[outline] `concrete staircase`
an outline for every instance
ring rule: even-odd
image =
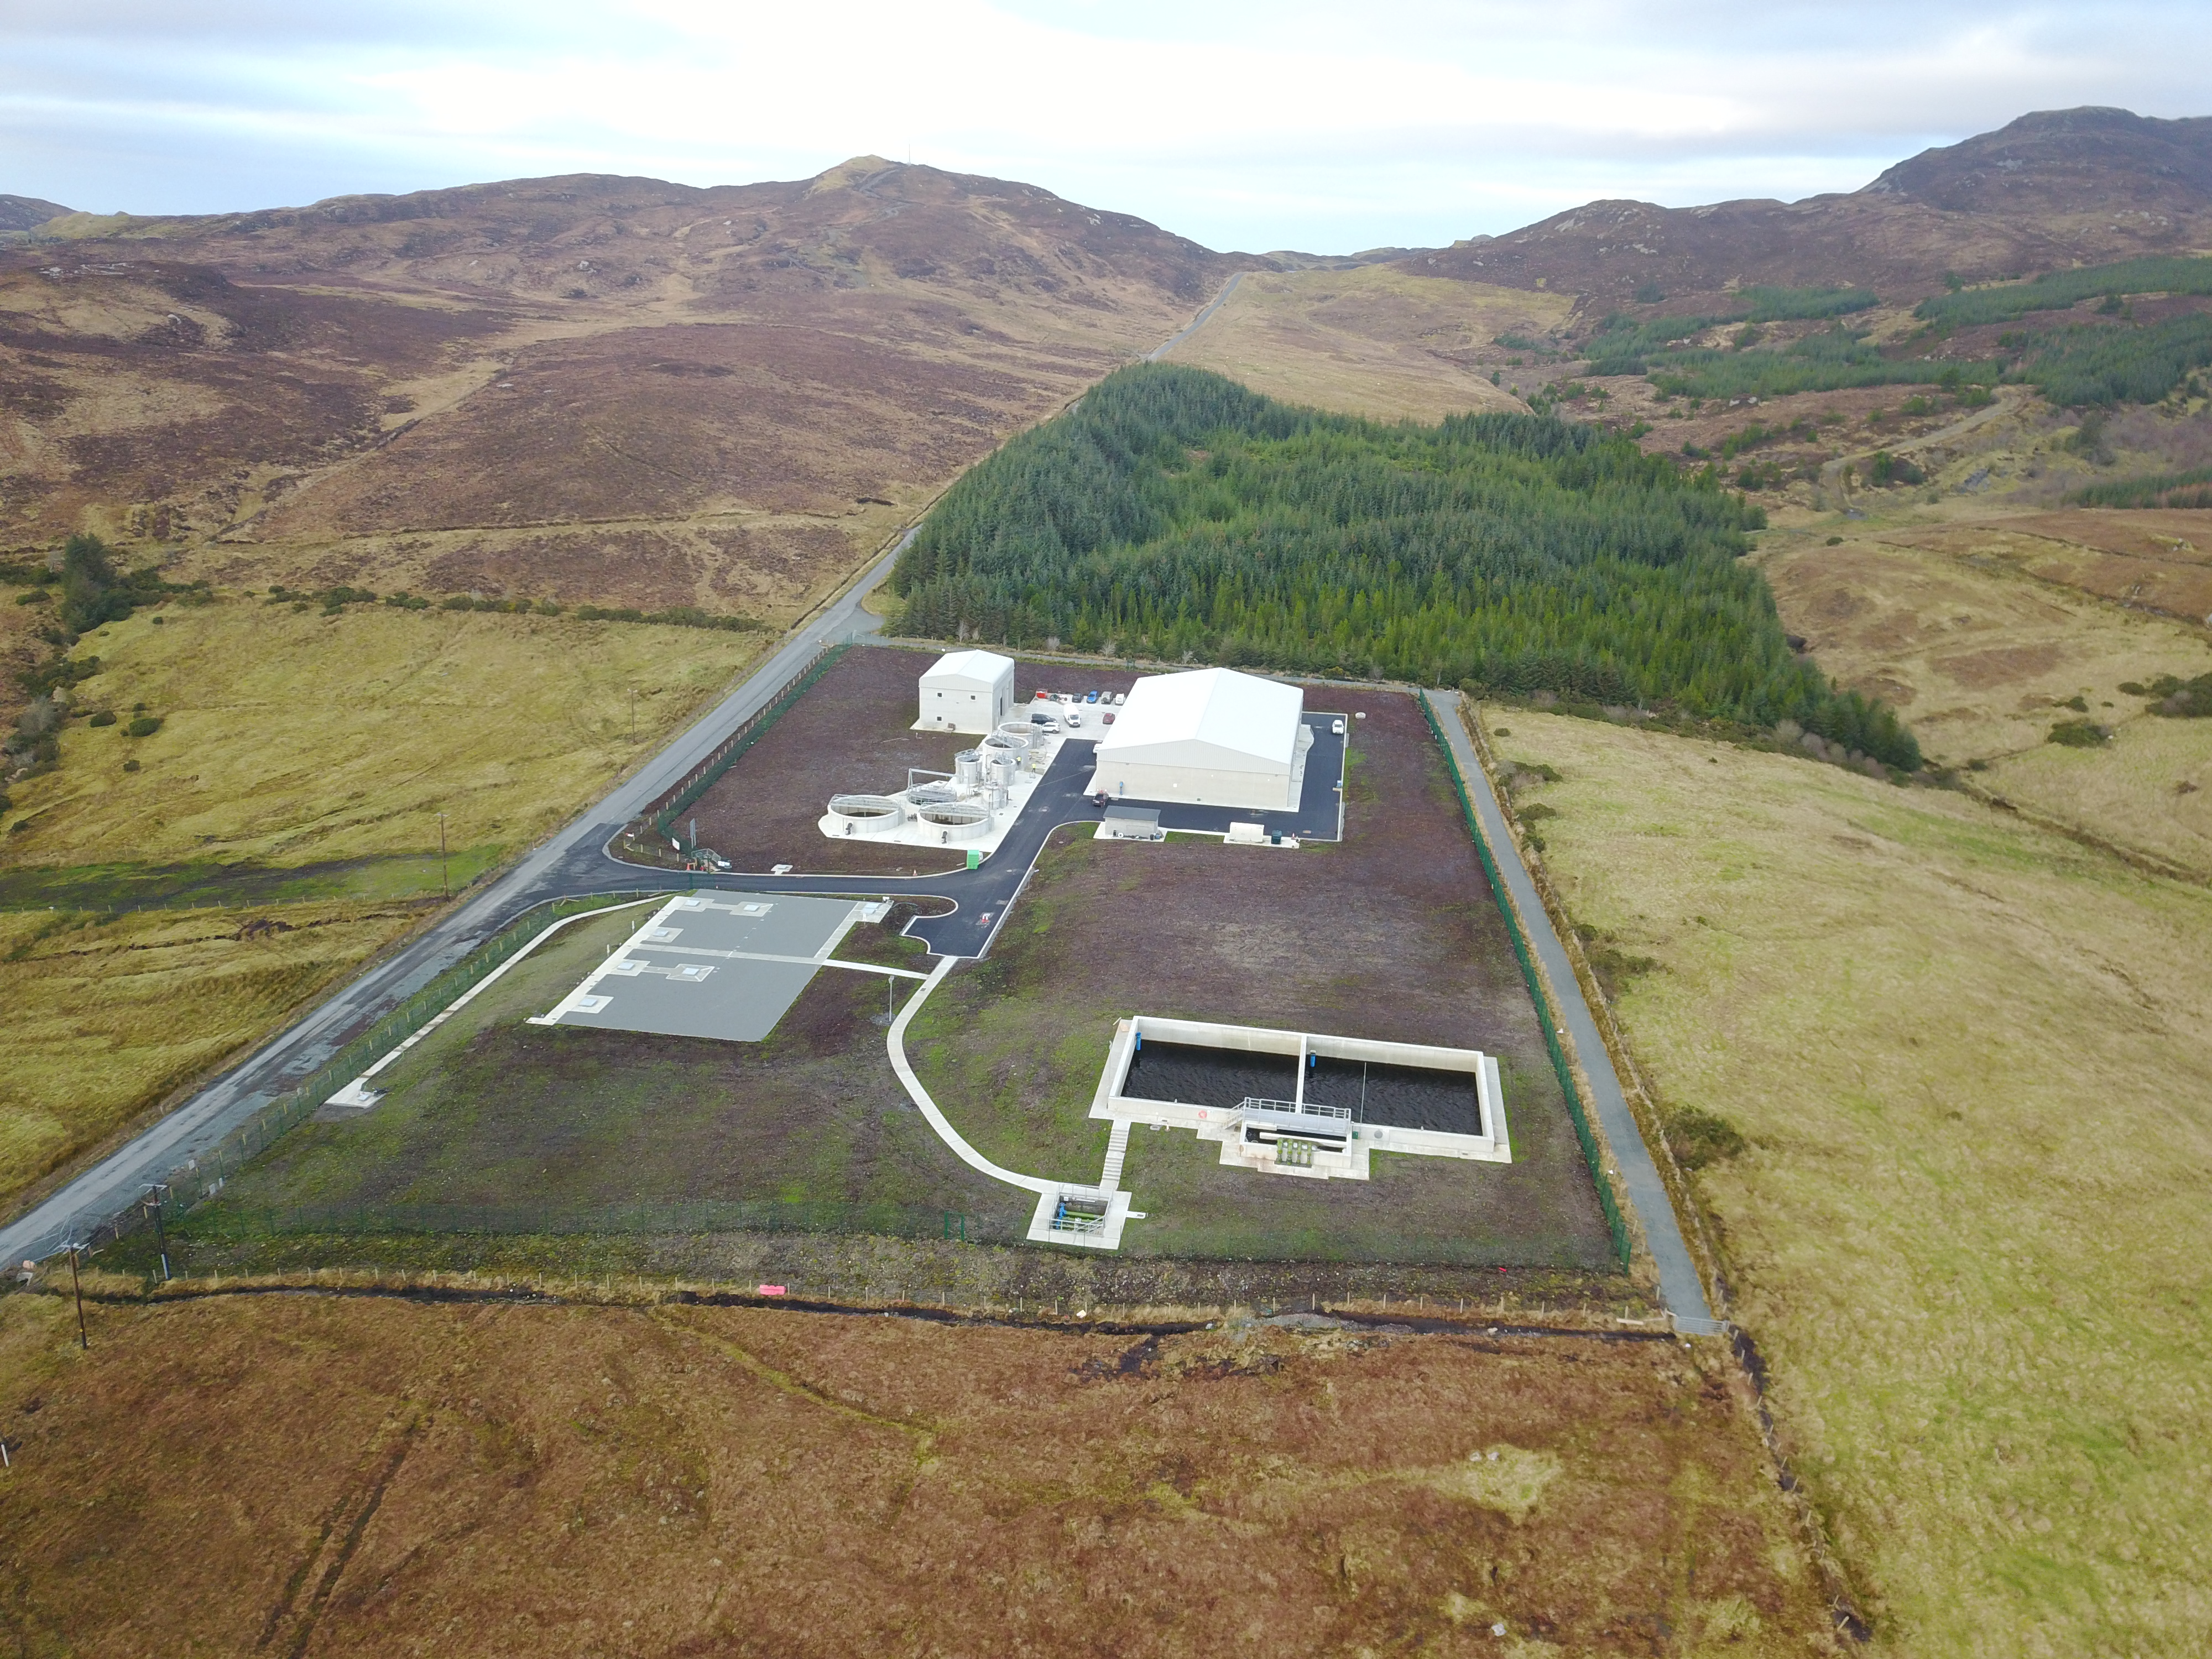
[[[1109,1192],[1120,1191],[1131,1127],[1131,1121],[1124,1117],[1113,1120],[1109,1134],[1109,1146],[1099,1185],[1101,1190]]]

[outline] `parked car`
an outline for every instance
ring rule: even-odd
[[[1332,726],[1332,734],[1339,736],[1343,736],[1346,731],[1346,722],[1341,717],[1333,720]]]
[[[1088,692],[1084,700],[1087,704],[1097,704],[1100,700],[1100,692],[1095,690]]]
[[[1115,723],[1115,714],[1111,712],[1107,712],[1101,716],[1103,724],[1109,726]]]

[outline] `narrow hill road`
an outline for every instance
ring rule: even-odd
[[[1843,474],[1845,467],[1869,461],[1876,453],[1885,450],[1893,457],[1906,458],[1941,446],[1976,429],[2007,414],[2016,412],[2021,395],[2012,388],[1997,388],[1996,402],[1917,438],[1877,445],[1832,459],[1822,465],[1819,486],[1826,497],[1846,507],[1849,504],[1843,492]]]

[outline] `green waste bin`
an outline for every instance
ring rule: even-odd
[[[982,856],[980,849],[969,848],[967,852],[967,868],[973,870],[980,866]]]

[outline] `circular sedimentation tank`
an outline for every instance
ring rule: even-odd
[[[829,803],[829,817],[836,822],[841,833],[848,835],[879,835],[895,832],[905,823],[908,811],[907,805],[891,797],[862,794],[845,794],[833,797]]]
[[[942,842],[950,843],[977,839],[989,832],[992,817],[987,806],[973,801],[945,801],[921,805],[915,813],[919,825],[926,830],[938,830]]]

